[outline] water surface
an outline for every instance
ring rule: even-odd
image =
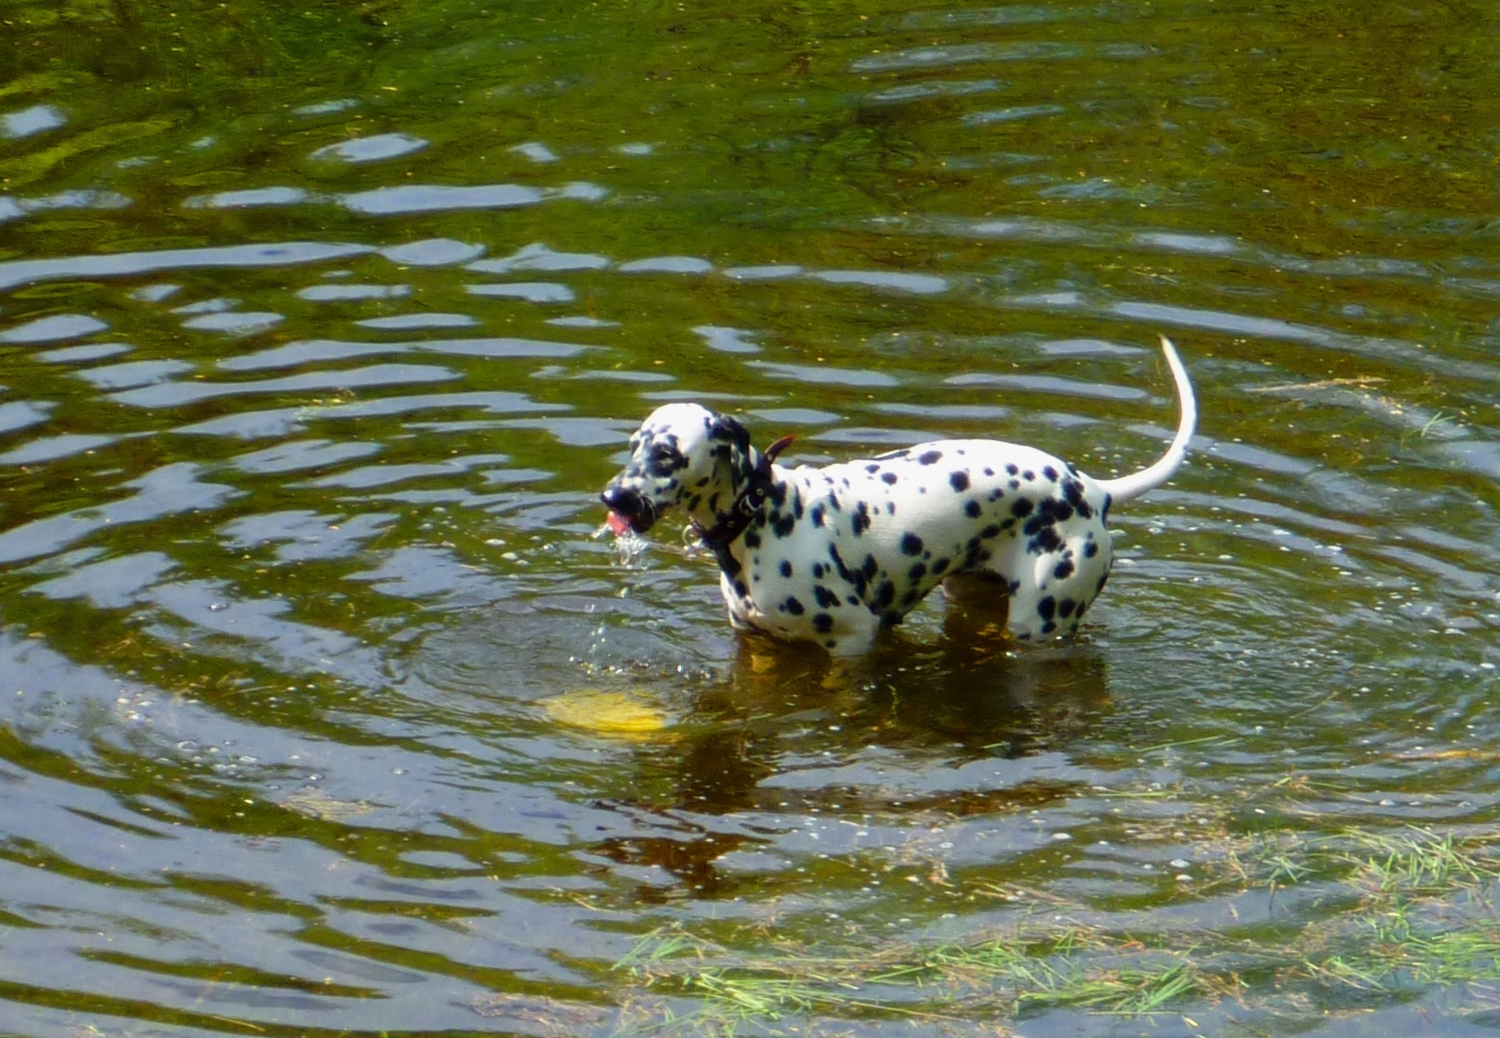
[[[1015,1000],[981,985],[945,1010],[912,989],[871,987],[863,1005],[784,1006],[743,1026],[878,1035],[926,1025],[953,1033],[1368,1033],[1376,1027],[1466,1035],[1493,1026],[1493,952],[1477,951],[1475,973],[1339,974],[1383,905],[1327,852],[1423,830],[1488,851],[1497,812],[1500,425],[1497,18],[1486,4],[830,5],[791,7],[438,3],[197,8],[51,1],[11,5],[0,97],[0,977],[0,1023],[15,1034],[618,1033],[703,1010],[706,990],[614,965],[671,932],[728,966],[796,952],[878,956],[1032,931],[1090,936],[1068,963],[1096,972],[1197,946],[1215,978],[1146,1019]],[[789,459],[818,464],[948,435],[1033,442],[1105,477],[1149,464],[1176,422],[1157,334],[1175,338],[1197,383],[1203,416],[1188,468],[1116,517],[1118,569],[1077,641],[1025,652],[994,638],[951,637],[935,600],[916,612],[867,667],[835,671],[820,654],[736,639],[724,621],[712,563],[664,523],[628,566],[599,528],[598,496],[641,417],[664,400],[697,400],[744,415],[761,444],[795,432]],[[1420,934],[1497,932],[1483,889],[1427,889],[1408,909]]]

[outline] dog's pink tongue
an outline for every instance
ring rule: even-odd
[[[607,520],[607,524],[611,530],[617,537],[625,534],[630,528],[629,521],[623,516],[617,512],[611,510],[608,514]]]

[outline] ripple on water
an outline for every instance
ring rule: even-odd
[[[897,377],[888,373],[869,370],[758,361],[750,361],[745,364],[772,378],[793,380],[811,384],[833,384],[851,387],[887,388],[899,385],[900,381]]]
[[[470,327],[478,325],[480,321],[476,318],[466,314],[425,312],[364,319],[355,322],[357,326],[381,331],[403,331],[436,328]]]
[[[324,439],[307,439],[278,444],[272,447],[245,453],[231,459],[231,463],[242,471],[254,474],[272,474],[322,468],[381,452],[381,444],[368,442],[337,442]]]
[[[41,281],[82,278],[140,275],[175,269],[244,268],[276,267],[315,263],[373,252],[369,246],[346,244],[307,242],[285,242],[270,244],[259,244],[91,255],[59,258],[0,262],[0,290]]]
[[[518,299],[534,303],[562,303],[571,302],[576,298],[573,290],[565,284],[546,282],[513,282],[511,283],[495,283],[469,284],[465,286],[465,291],[472,295],[497,298]]]
[[[0,404],[0,433],[12,432],[47,421],[56,404],[48,401],[12,401]]]
[[[346,557],[357,554],[399,518],[393,513],[375,512],[352,515],[315,513],[309,510],[287,510],[240,517],[221,526],[218,532],[227,547],[241,551],[273,546],[275,559],[282,563]]]
[[[310,340],[219,361],[218,366],[226,371],[247,371],[286,367],[376,355],[415,352],[491,358],[572,358],[588,351],[592,348],[581,344],[507,337],[478,337],[462,339],[429,339],[382,343],[329,340]]]
[[[111,435],[93,434],[61,434],[24,443],[0,454],[0,465],[33,465],[90,452],[115,442],[117,438]],[[3,430],[3,416],[0,416],[0,430]]]
[[[424,383],[459,378],[458,373],[443,367],[406,364],[382,364],[356,369],[310,372],[277,379],[231,383],[194,382],[190,383],[171,382],[109,394],[108,398],[116,402],[143,408],[177,407],[221,397],[266,393],[285,393]]]
[[[78,370],[72,374],[101,390],[117,390],[156,384],[167,380],[174,376],[194,369],[195,365],[184,361],[164,359],[137,361]]]
[[[618,268],[622,273],[661,273],[684,274],[702,274],[711,272],[715,266],[707,260],[689,256],[670,255],[644,258],[620,264]]]
[[[393,299],[403,298],[411,294],[411,287],[406,285],[358,284],[327,284],[309,286],[299,289],[295,294],[297,298],[309,301],[322,302],[338,302]]]
[[[86,336],[106,330],[109,326],[96,318],[80,314],[60,314],[34,320],[0,331],[0,342],[16,344],[32,344]]]
[[[36,359],[45,363],[61,364],[70,363],[78,363],[104,359],[131,351],[135,347],[122,343],[94,343],[43,351],[34,355]]]
[[[67,115],[57,106],[46,104],[38,104],[27,108],[13,111],[0,115],[0,136],[16,139],[27,137],[63,126],[67,121]]]
[[[476,260],[486,252],[486,246],[443,238],[435,238],[409,242],[404,244],[382,248],[379,252],[387,259],[394,263],[421,267],[442,266],[466,263]]]
[[[119,486],[138,491],[133,495],[32,520],[0,532],[0,562],[11,562],[52,554],[105,528],[146,522],[195,510],[212,511],[224,502],[240,494],[241,490],[227,485],[199,482],[202,466],[193,463],[180,462],[165,465]]]
[[[426,148],[430,144],[427,140],[404,133],[389,133],[365,137],[353,138],[325,146],[312,152],[309,158],[315,161],[338,161],[354,164],[370,163],[408,155]]]
[[[610,261],[606,256],[590,253],[576,253],[556,252],[543,243],[534,243],[518,250],[509,256],[475,261],[467,265],[467,269],[482,273],[500,274],[515,271],[568,271],[601,270],[610,267]]]
[[[77,566],[63,575],[33,584],[30,590],[54,599],[86,598],[98,609],[122,609],[137,603],[145,589],[160,581],[179,564],[169,556],[157,551],[144,551],[111,557]]]

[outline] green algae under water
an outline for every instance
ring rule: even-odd
[[[920,4],[158,3],[49,0],[0,10],[0,923],[0,1031],[23,1035],[811,1033],[1465,1035],[1495,1026],[1499,648],[1500,26],[1491,4]],[[1102,476],[1154,460],[1176,417],[1154,343],[1161,332],[1179,342],[1204,411],[1189,467],[1113,518],[1119,564],[1081,639],[1038,650],[948,636],[938,601],[918,609],[866,667],[835,671],[819,653],[735,639],[724,620],[712,563],[664,523],[626,564],[599,528],[598,496],[638,419],[663,400],[693,399],[743,415],[762,444],[794,432],[796,461],[845,459],[939,436],[991,436],[1043,446]]]

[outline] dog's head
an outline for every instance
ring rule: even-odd
[[[748,433],[738,421],[694,404],[677,403],[663,406],[652,413],[630,439],[631,456],[623,471],[611,481],[600,496],[610,512],[637,533],[644,533],[668,508],[683,507],[694,517],[710,517],[719,510],[730,506],[753,465]]]

